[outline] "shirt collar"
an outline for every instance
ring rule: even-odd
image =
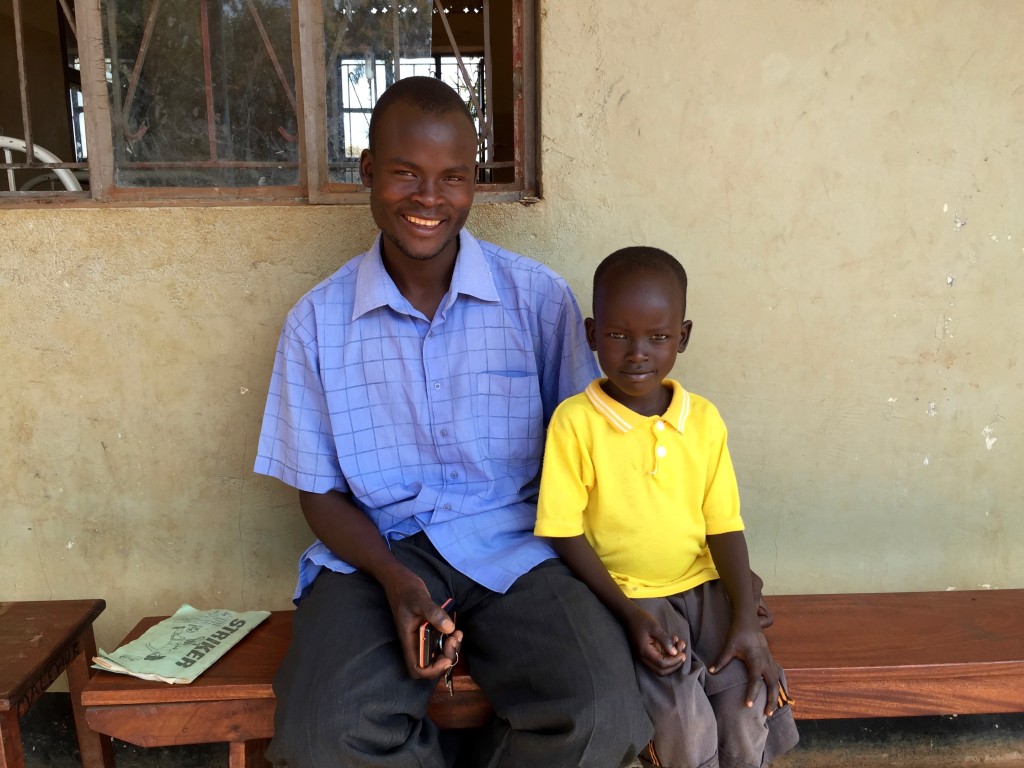
[[[674,427],[678,432],[683,433],[690,408],[690,395],[676,380],[666,379],[663,383],[671,387],[672,397],[669,406],[661,417],[645,417],[626,407],[606,394],[600,385],[608,379],[604,378],[592,381],[585,390],[585,394],[595,409],[602,414],[613,428],[624,433],[635,427],[655,419],[659,419]]]
[[[381,252],[382,235],[378,235],[371,249],[366,252],[358,268],[352,319],[357,319],[371,310],[386,306],[408,315],[410,309],[408,302],[400,293],[383,264]],[[446,310],[452,305],[459,294],[472,296],[484,301],[497,302],[499,297],[488,263],[478,241],[464,227],[459,234],[459,250],[446,304],[442,309]]]

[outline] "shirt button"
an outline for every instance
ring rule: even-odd
[[[458,478],[458,472],[453,470],[450,474],[450,479],[454,479]]]
[[[655,424],[655,428],[659,431],[663,431],[665,428],[665,424],[664,422],[659,420]]]
[[[441,386],[440,382],[435,382],[433,386],[435,390],[439,390],[441,387]]]
[[[665,456],[668,450],[663,446],[658,446],[656,449],[656,455],[660,458]]]
[[[446,429],[442,429],[439,434],[442,438],[446,438],[448,436],[448,432]]]
[[[442,507],[446,510],[451,510],[451,504],[446,504]]]

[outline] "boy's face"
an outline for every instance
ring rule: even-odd
[[[374,151],[363,151],[360,163],[362,183],[370,189],[370,207],[375,222],[382,232],[385,259],[395,263],[403,256],[416,260],[428,260],[440,256],[454,258],[458,247],[458,235],[467,220],[473,201],[476,170],[476,135],[465,115],[455,112],[440,114],[425,113],[410,105],[401,102],[391,105],[383,115],[374,140]]]
[[[608,395],[632,410],[646,416],[663,414],[670,398],[661,383],[669,374],[677,355],[684,351],[689,339],[692,323],[684,318],[685,307],[679,286],[674,279],[656,272],[630,272],[624,269],[604,275],[595,296],[594,317],[586,320],[587,337],[592,350],[597,352],[599,364],[608,380],[604,388]]]

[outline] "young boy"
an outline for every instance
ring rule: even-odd
[[[656,248],[634,247],[616,251],[599,265],[594,276],[593,317],[585,319],[588,340],[605,375],[559,406],[549,424],[535,534],[549,538],[562,559],[600,598],[624,626],[633,650],[639,685],[655,727],[655,737],[641,757],[651,764],[684,768],[766,765],[798,741],[781,670],[775,663],[760,628],[739,507],[737,483],[726,442],[726,428],[714,405],[667,378],[677,355],[685,351],[693,326],[685,317],[687,278],[684,268],[670,255]]]

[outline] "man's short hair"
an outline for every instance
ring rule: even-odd
[[[681,292],[683,307],[685,312],[688,281],[686,271],[680,262],[670,254],[658,248],[646,246],[632,246],[617,250],[605,258],[596,268],[593,281],[593,295],[592,300],[596,304],[599,287],[603,279],[622,269],[626,269],[632,272],[644,272],[664,275],[667,279],[677,282]]]
[[[381,118],[390,107],[398,103],[405,103],[425,113],[440,115],[455,112],[463,114],[476,132],[476,127],[468,107],[456,91],[442,81],[435,78],[423,76],[414,76],[398,80],[387,88],[378,100],[372,112],[369,127],[369,150],[373,151],[376,131]]]

